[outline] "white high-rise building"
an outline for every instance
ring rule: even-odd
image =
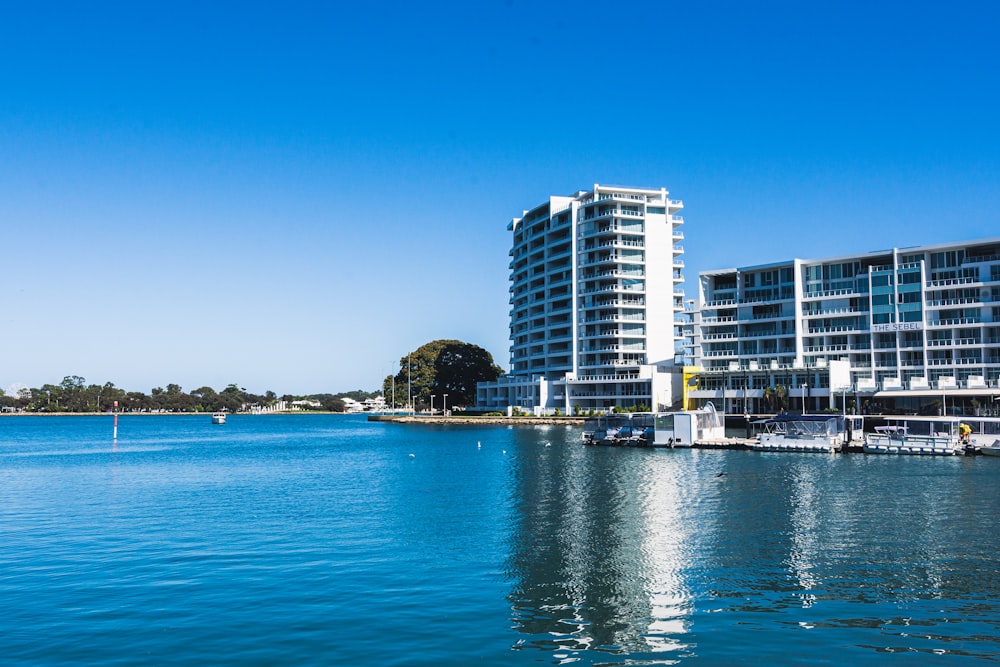
[[[510,222],[508,229],[512,234],[510,272],[510,373],[496,382],[479,384],[477,402],[480,409],[572,412],[643,406],[654,410],[672,405],[679,390],[679,374],[673,370],[683,322],[683,264],[681,201],[669,199],[667,190],[596,185],[573,196],[554,196]]]

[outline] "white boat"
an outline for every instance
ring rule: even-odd
[[[965,440],[966,450],[972,453],[979,452],[988,455],[1000,455],[1000,451],[996,452],[987,452],[986,450],[1000,445],[1000,417],[980,417],[972,416],[960,418],[961,423],[969,427],[969,433]]]
[[[751,450],[762,451],[819,453],[832,453],[845,451],[852,446],[862,446],[864,441],[863,424],[863,417],[852,415],[781,415],[773,418],[756,422],[755,426],[759,431],[759,438],[747,444]]]
[[[648,413],[628,414],[603,416],[585,420],[583,432],[583,444],[611,446],[652,446],[653,420],[653,415]]]
[[[982,446],[979,448],[979,452],[984,455],[998,457],[1000,457],[1000,439],[996,439],[992,444]]]
[[[953,455],[982,451],[1000,438],[1000,418],[992,417],[887,417],[885,426],[875,427],[875,432],[867,435],[864,449],[866,453],[934,455]]]
[[[964,444],[959,430],[962,420],[956,417],[886,417],[886,425],[875,427],[874,432],[867,434],[863,452],[873,454],[948,455],[956,455],[964,452]]]
[[[611,446],[646,447],[690,447],[697,441],[723,441],[725,437],[724,424],[710,402],[700,410],[659,413],[637,413],[603,416],[586,420],[583,429],[583,444]]]
[[[702,409],[664,413],[656,413],[655,418],[654,436],[652,447],[691,447],[697,442],[715,441],[721,442],[726,440],[725,429],[723,421],[716,411],[713,404],[709,402]]]
[[[217,412],[212,415],[212,424],[226,424],[226,414],[221,412]]]

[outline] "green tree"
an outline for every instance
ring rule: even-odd
[[[465,406],[474,404],[476,399],[476,383],[482,381],[495,381],[503,371],[495,364],[489,352],[478,346],[456,340],[437,340],[426,344],[400,359],[400,370],[395,376],[397,404],[404,403],[407,390],[408,382],[411,389],[415,407],[422,409],[430,406],[430,396],[435,394],[438,405],[444,405],[443,394],[448,394],[448,406]],[[391,395],[393,376],[387,376],[383,382],[383,396]]]
[[[60,410],[59,401],[61,397],[61,389],[58,385],[44,384],[43,386],[32,390],[32,401],[29,410],[51,412]]]
[[[776,398],[776,390],[772,387],[766,387],[763,392],[763,397],[766,405],[769,410],[773,410]]]
[[[192,399],[198,411],[207,412],[212,412],[221,409],[222,404],[218,395],[213,388],[207,386],[203,386],[191,392]]]
[[[149,411],[152,407],[152,403],[151,398],[142,392],[133,392],[126,393],[124,401],[119,407],[124,411]]]
[[[328,396],[321,401],[323,408],[328,411],[333,412],[343,412],[345,408],[344,400],[333,396]]]
[[[222,407],[231,412],[238,412],[246,401],[246,390],[241,388],[236,383],[230,383],[226,388],[221,391],[219,396],[222,402]]]
[[[775,388],[775,399],[777,403],[777,407],[781,409],[787,409],[788,390],[786,386],[778,384]]]
[[[88,408],[87,401],[88,396],[85,387],[86,380],[82,377],[78,376],[65,376],[63,380],[60,384],[60,401],[62,411],[75,412],[86,412],[93,408],[94,401],[91,401],[91,406]]]

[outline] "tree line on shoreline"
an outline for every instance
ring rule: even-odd
[[[377,392],[354,391],[335,394],[316,394],[304,396],[283,395],[279,397],[272,391],[254,395],[234,383],[219,391],[205,385],[187,393],[176,383],[154,388],[148,394],[136,391],[126,391],[109,382],[102,384],[87,384],[85,378],[73,375],[65,377],[58,385],[46,384],[38,388],[21,388],[14,397],[0,394],[0,406],[13,410],[41,413],[52,412],[101,413],[116,409],[122,412],[211,412],[222,411],[235,412],[255,408],[272,408],[280,402],[307,401],[299,408],[340,412],[344,410],[344,398],[363,400],[375,396]]]
[[[102,413],[116,408],[122,412],[236,412],[258,408],[272,408],[280,402],[306,401],[295,408],[343,412],[346,398],[361,402],[382,394],[389,407],[409,405],[418,410],[433,408],[436,397],[441,408],[475,406],[477,382],[496,380],[504,371],[493,362],[492,354],[479,346],[452,339],[430,341],[399,359],[399,371],[383,379],[381,392],[352,391],[335,394],[289,395],[278,396],[272,391],[255,395],[233,383],[219,391],[205,385],[187,393],[177,383],[153,388],[149,394],[121,389],[110,382],[88,385],[84,377],[68,375],[58,385],[46,384],[38,388],[22,388],[13,396],[0,394],[0,408],[27,412]]]

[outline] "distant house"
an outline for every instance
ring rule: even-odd
[[[356,400],[349,398],[344,398],[340,399],[344,402],[344,408],[345,412],[352,413],[358,413],[364,411],[364,406]]]
[[[369,412],[383,411],[387,409],[387,406],[383,395],[379,395],[375,397],[367,399],[363,402],[364,411]]]
[[[377,412],[386,410],[387,406],[383,396],[380,395],[375,397],[367,399],[361,402],[345,397],[341,399],[344,403],[345,407],[345,412],[351,413],[368,412]]]

